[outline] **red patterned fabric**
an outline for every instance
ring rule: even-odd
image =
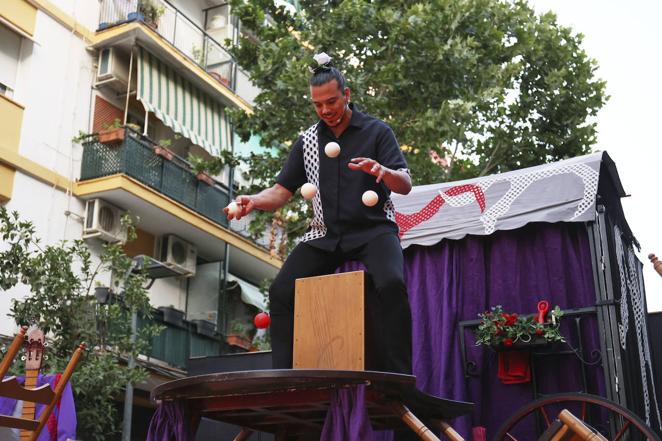
[[[403,214],[396,211],[395,216],[400,231],[399,233],[401,237],[409,230],[417,225],[430,219],[438,212],[445,202],[443,195],[439,194],[434,198],[418,212],[411,214]],[[448,196],[454,197],[464,193],[471,192],[473,193],[482,213],[486,208],[485,196],[481,188],[476,185],[467,184],[450,188],[442,193]]]
[[[47,423],[47,427],[51,441],[57,441],[58,429],[56,414],[55,412],[51,412]],[[56,388],[59,381],[60,381],[62,374],[56,374],[53,385],[53,388]],[[59,399],[57,405],[57,411],[59,414],[61,402],[61,399]]]

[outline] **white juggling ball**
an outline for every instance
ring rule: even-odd
[[[327,143],[324,149],[325,153],[328,157],[333,158],[337,157],[340,153],[340,147],[338,143],[332,141],[332,142]]]
[[[227,209],[228,207],[228,213],[235,217],[237,217],[241,212],[241,207],[234,201],[233,201],[228,204]]]
[[[376,192],[371,190],[367,190],[369,191],[364,192],[362,196],[362,200],[363,204],[369,207],[376,205],[379,199],[379,198]]]
[[[304,198],[305,199],[309,200],[313,198],[314,198],[317,193],[318,189],[317,188],[314,184],[310,183],[306,183],[302,185],[301,189],[301,193]]]

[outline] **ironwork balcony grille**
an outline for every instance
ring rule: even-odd
[[[171,161],[155,154],[153,146],[150,141],[126,127],[126,134],[123,143],[111,145],[102,143],[95,139],[83,143],[83,151],[80,181],[84,181],[120,173],[127,175],[167,196],[222,226],[227,227],[229,223],[222,210],[229,202],[228,190],[217,183],[213,186],[198,180],[186,161],[176,156]]]

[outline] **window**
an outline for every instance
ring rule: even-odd
[[[11,97],[15,86],[21,47],[22,37],[18,35],[4,26],[0,25],[0,93],[5,95]]]

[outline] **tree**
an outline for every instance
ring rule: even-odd
[[[46,332],[49,345],[43,372],[62,372],[77,345],[84,341],[90,349],[79,365],[71,381],[77,409],[78,432],[84,435],[85,440],[105,440],[117,433],[121,420],[114,404],[128,382],[137,383],[148,376],[144,368],[127,369],[123,360],[130,354],[144,353],[150,338],[162,331],[158,326],[141,327],[135,343],[131,342],[130,315],[133,310],[148,320],[150,311],[148,298],[144,286],[146,279],[145,273],[130,273],[132,261],[118,244],[106,244],[98,258],[94,258],[87,244],[80,240],[44,246],[35,235],[34,226],[29,222],[21,220],[17,212],[9,213],[4,207],[0,207],[0,235],[3,245],[0,249],[0,292],[22,284],[29,287],[31,295],[23,300],[13,299],[11,312],[17,324],[36,324]],[[121,301],[99,306],[92,292],[96,279],[109,273],[115,282],[112,288],[121,294]],[[126,216],[123,220],[129,231],[129,240],[135,238],[135,230]]]
[[[410,166],[415,185],[473,177],[521,168],[589,153],[596,136],[595,116],[606,100],[604,82],[594,77],[596,64],[581,47],[582,36],[557,24],[552,12],[539,16],[523,1],[467,0],[432,0],[417,2],[394,0],[301,1],[301,14],[292,15],[271,0],[232,0],[234,12],[253,36],[243,37],[231,51],[261,92],[256,98],[253,113],[233,112],[232,117],[237,131],[244,140],[251,134],[259,134],[264,145],[279,145],[268,163],[280,167],[292,141],[316,119],[308,98],[308,68],[315,52],[327,52],[346,75],[352,92],[352,100],[364,110],[387,121],[394,129]],[[276,168],[251,175],[253,185],[264,186],[273,183]],[[254,155],[252,164],[266,160],[265,155]],[[286,210],[302,206],[297,202]]]

